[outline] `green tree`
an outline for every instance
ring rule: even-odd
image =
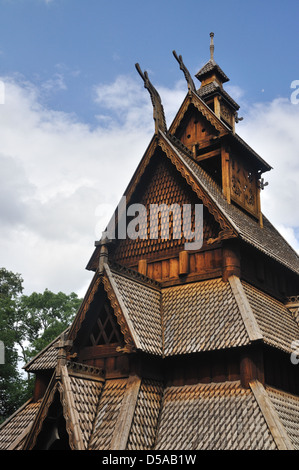
[[[26,385],[22,379],[18,365],[18,352],[16,348],[16,334],[14,326],[16,320],[17,304],[23,290],[22,284],[23,280],[19,274],[15,274],[9,271],[4,268],[0,268],[0,339],[4,344],[5,351],[4,364],[0,364],[0,422],[7,416],[11,414],[24,401],[26,394]]]
[[[16,341],[19,346],[22,353],[22,358],[25,363],[27,362],[45,347],[63,331],[69,326],[80,305],[81,301],[75,293],[68,295],[62,292],[54,293],[47,289],[42,293],[33,293],[29,296],[21,295],[18,306],[18,320],[16,324]]]
[[[54,293],[47,289],[42,293],[34,292],[30,295],[24,295],[21,276],[8,271],[4,268],[0,268],[0,340],[5,344],[5,364],[0,364],[0,422],[14,411],[31,396],[32,388],[32,378],[20,373],[20,367],[30,360],[70,325],[80,305],[81,301],[75,293],[68,295],[62,292]]]

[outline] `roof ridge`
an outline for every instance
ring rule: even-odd
[[[295,450],[290,439],[269,396],[265,388],[262,383],[257,380],[255,380],[251,382],[250,381],[249,385],[252,391],[267,424],[271,434],[277,446],[278,450]]]
[[[248,335],[251,341],[255,341],[262,340],[263,336],[255,317],[242,284],[238,276],[233,275],[228,278],[233,294],[237,303]]]
[[[77,450],[85,450],[84,442],[81,428],[80,423],[80,419],[75,402],[74,398],[67,366],[63,365],[61,368],[61,382],[63,394],[63,398],[61,402],[64,412],[65,419],[70,421],[70,429],[72,429],[73,444],[74,444]]]
[[[52,346],[57,342],[59,341],[61,334],[66,333],[70,330],[70,326],[69,326],[64,330],[55,338],[50,342],[41,350],[28,362],[21,368],[25,369],[32,365],[33,361],[34,362],[42,355]]]
[[[151,287],[160,290],[161,288],[161,283],[129,267],[120,264],[114,261],[109,260],[108,265],[112,272],[114,272],[117,274],[122,275],[136,281],[141,283],[147,285],[147,287]]]
[[[166,135],[169,139],[183,151],[190,157],[193,159],[193,154],[191,150],[186,146],[183,143],[180,139],[179,139],[173,134],[169,132],[167,132]]]

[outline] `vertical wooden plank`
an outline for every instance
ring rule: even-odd
[[[168,279],[169,277],[169,260],[163,260],[162,263],[162,279]]]
[[[214,112],[219,119],[220,119],[220,105],[219,98],[220,97],[216,96],[214,98]]]
[[[196,272],[196,268],[195,255],[196,254],[192,253],[190,254],[189,255],[189,269],[190,273],[194,273]]]
[[[147,276],[147,260],[143,259],[141,259],[140,261],[139,259],[138,266],[138,272],[143,275],[146,276]]]
[[[156,280],[161,279],[162,275],[162,263],[159,261],[154,263],[153,276],[154,279]]]
[[[195,254],[196,272],[199,273],[200,273],[204,271],[204,254],[202,253],[197,253]]]
[[[178,259],[175,258],[171,258],[169,261],[169,265],[170,271],[169,276],[170,274],[170,278],[177,278],[178,276]]]
[[[265,383],[264,374],[264,365],[263,356],[261,348],[257,347],[258,348],[251,347],[241,356],[240,369],[241,383],[244,388],[249,388],[250,381],[257,380],[263,384]]]
[[[230,181],[230,170],[229,153],[227,149],[223,146],[221,148],[221,154],[222,176],[222,191],[224,195],[224,196],[229,204],[231,203]]]
[[[151,278],[153,278],[153,263],[149,263],[147,266],[147,276]]]

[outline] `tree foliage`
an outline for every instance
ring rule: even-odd
[[[0,364],[0,422],[9,415],[31,396],[32,380],[21,372],[21,367],[30,360],[69,326],[81,302],[76,294],[72,293],[68,295],[62,292],[54,293],[47,289],[42,293],[34,292],[30,295],[23,295],[23,280],[20,275],[9,271],[4,268],[0,268],[0,340],[5,344],[5,364]]]

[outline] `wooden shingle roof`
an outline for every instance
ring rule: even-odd
[[[121,314],[127,323],[127,335],[131,338],[137,350],[163,357],[181,354],[186,354],[245,346],[256,340],[260,340],[269,345],[288,353],[292,352],[291,346],[292,342],[299,339],[299,326],[290,312],[283,303],[245,282],[236,279],[249,308],[251,319],[243,312],[236,292],[232,287],[232,282],[224,282],[221,278],[194,282],[183,286],[162,287],[156,282],[130,269],[113,264],[110,268],[106,266],[107,280],[118,305],[118,315]],[[36,356],[25,368],[29,372],[55,368],[57,359],[57,351],[55,342]]]
[[[239,382],[201,384],[178,387],[171,387],[165,390],[156,446],[157,450],[183,449],[188,450],[243,450],[247,449],[254,450],[273,450],[277,448],[267,424],[251,390],[242,388]],[[255,429],[254,433],[250,433],[250,429]]]
[[[248,389],[244,389],[238,381],[178,386],[166,386],[161,382],[147,379],[137,380],[133,378],[110,379],[104,382],[98,381],[98,376],[85,378],[74,374],[66,367],[63,378],[53,389],[53,393],[58,387],[63,398],[64,413],[66,417],[71,446],[75,450],[108,450],[115,449],[114,441],[119,437],[119,422],[122,422],[126,431],[120,450],[132,450],[254,450],[299,449],[299,428],[298,424],[299,398],[271,387],[265,387],[259,382],[252,383]],[[37,437],[27,424],[31,423],[34,431],[34,417],[38,409],[50,405],[46,403],[28,404],[1,427],[1,441],[2,449],[13,448],[21,448],[26,437],[30,447],[30,442],[34,443]],[[26,415],[26,424],[24,428],[14,426],[18,420],[20,424]],[[72,432],[74,420],[77,424],[77,433]],[[70,403],[73,403],[73,409],[69,409]]]
[[[179,286],[170,287],[162,290],[162,301],[164,336],[164,352],[166,356],[178,354],[183,354],[229,348],[248,345],[250,341],[234,295],[229,284],[223,282],[220,278]]]

